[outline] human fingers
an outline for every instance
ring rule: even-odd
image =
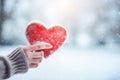
[[[44,42],[40,42],[35,44],[34,44],[28,47],[29,50],[32,51],[44,49],[48,49],[52,48],[52,45],[49,43]]]
[[[30,63],[40,63],[41,62],[43,57],[44,57],[44,52],[42,51],[38,52],[32,52],[28,53],[28,58]]]
[[[38,52],[33,52],[32,54],[32,58],[39,58],[44,57],[44,52],[42,51]]]
[[[31,68],[37,68],[38,66],[38,64],[36,63],[32,63],[28,66]]]
[[[42,62],[42,57],[40,58],[33,58],[31,59],[31,63],[38,63]]]

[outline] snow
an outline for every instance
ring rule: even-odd
[[[120,53],[119,47],[104,47],[86,48],[80,48],[73,46],[67,46],[65,45],[62,47],[53,54],[48,58],[43,60],[43,61],[39,66],[37,69],[30,69],[27,73],[23,75],[23,74],[16,75],[11,77],[9,80],[45,80],[120,80],[120,56],[119,51]],[[16,48],[19,46],[7,46],[5,47],[0,47],[0,53],[4,55],[6,55],[8,54]]]

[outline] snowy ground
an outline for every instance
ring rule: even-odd
[[[48,58],[43,60],[43,61],[37,69],[33,69],[29,70],[29,72],[23,75],[17,75],[10,78],[9,80],[120,80],[120,51],[119,47],[113,47],[93,48],[84,49],[80,48],[73,47],[69,46],[70,47],[65,46],[63,47],[62,47],[58,50],[52,55]],[[9,53],[17,47],[19,46],[15,46],[11,47],[7,46],[8,47],[0,47],[0,53],[4,55],[8,54]]]

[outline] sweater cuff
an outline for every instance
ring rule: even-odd
[[[28,71],[28,64],[27,59],[25,55],[24,50],[22,48],[18,48],[16,49],[9,55],[5,58],[6,60],[6,64],[8,64],[8,67],[10,71],[7,72],[9,72],[7,76],[8,77],[12,76],[12,75],[20,73],[24,73]]]

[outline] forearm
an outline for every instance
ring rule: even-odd
[[[3,79],[9,78],[11,76],[15,74],[22,73],[24,73],[28,71],[28,63],[26,57],[22,48],[18,48],[16,49],[10,54],[6,57],[0,57],[0,78]]]
[[[6,70],[6,66],[7,68],[6,64],[6,60],[2,57],[0,55],[0,80],[5,78],[6,76],[7,78],[6,72],[9,70]]]

